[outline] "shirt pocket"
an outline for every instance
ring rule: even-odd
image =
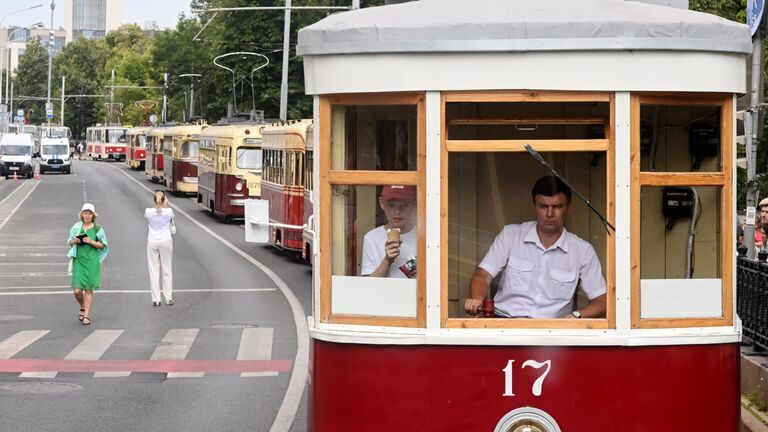
[[[548,293],[549,297],[555,300],[572,300],[578,281],[578,274],[575,272],[559,270],[554,269],[550,271],[550,292]]]
[[[504,278],[506,279],[502,287],[509,287],[514,292],[518,292],[523,293],[528,291],[531,281],[534,265],[532,262],[513,257],[510,257],[506,266]]]

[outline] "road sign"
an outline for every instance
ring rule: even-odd
[[[746,7],[747,23],[753,36],[761,25],[763,21],[763,17],[765,6],[765,0],[747,0],[747,9]]]

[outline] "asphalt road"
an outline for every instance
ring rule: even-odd
[[[174,306],[151,306],[146,265],[146,223],[142,212],[153,204],[150,191],[159,188],[141,173],[128,170],[124,164],[76,161],[73,175],[48,174],[40,180],[0,180],[0,431],[306,431],[306,315],[311,309],[311,268],[267,246],[244,243],[243,226],[224,223],[201,209],[192,198],[170,197],[177,210],[177,234],[174,240]],[[102,290],[96,293],[89,327],[77,321],[78,306],[71,293],[65,254],[67,235],[84,201],[95,203],[99,221],[108,236],[110,251],[102,270]]]

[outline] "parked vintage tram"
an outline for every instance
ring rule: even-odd
[[[146,150],[146,156],[144,172],[148,176],[154,181],[161,184],[163,181],[164,164],[163,155],[163,144],[167,127],[153,127],[145,132],[147,149]]]
[[[107,160],[120,161],[124,161],[126,157],[126,132],[129,128],[119,125],[97,125],[86,128],[86,152],[87,156],[94,160],[109,161]]]
[[[304,187],[303,193],[304,197],[303,208],[303,219],[305,228],[302,234],[303,245],[302,246],[302,258],[311,264],[312,262],[312,254],[314,239],[314,219],[313,210],[314,198],[313,193],[314,189],[313,184],[314,139],[314,129],[311,124],[306,130],[305,142],[304,165]]]
[[[126,131],[127,140],[126,157],[125,163],[132,169],[142,171],[143,171],[145,167],[147,144],[147,137],[146,132],[151,128],[148,126],[137,126]]]
[[[164,171],[164,184],[171,192],[197,194],[198,188],[199,139],[201,131],[208,125],[191,125],[181,125],[169,128],[166,132],[166,136],[170,136],[170,140],[165,139],[163,149]]]
[[[280,249],[302,253],[304,249],[303,229],[281,226],[286,225],[299,227],[304,224],[304,157],[306,146],[307,132],[312,126],[312,120],[303,120],[265,127],[262,132],[263,140],[262,148],[264,164],[261,186],[261,198],[269,201],[269,219],[274,225],[270,227],[270,244]]]
[[[209,126],[200,132],[198,178],[198,202],[214,214],[227,220],[244,218],[245,199],[259,198],[261,194],[262,146],[261,130],[266,125],[254,123],[217,124]]]
[[[453,0],[427,0],[334,14],[300,31],[297,50],[303,58],[307,93],[314,96],[317,154],[314,162],[316,239],[313,252],[315,274],[310,336],[309,431],[689,431],[740,430],[739,347],[741,329],[734,303],[735,157],[734,141],[735,97],[745,92],[746,58],[752,48],[747,26],[702,13],[636,2],[496,0],[481,3]],[[384,241],[372,235],[391,218],[412,219],[413,230],[400,234],[414,241],[413,263],[384,277],[363,276],[367,252],[381,257]],[[550,167],[582,195],[556,207],[568,212],[558,241],[544,248],[539,231],[551,228],[548,203],[534,213],[532,189],[538,178],[554,175]],[[490,277],[484,303],[470,315],[464,311],[480,263]],[[599,270],[589,284],[568,260],[586,256],[574,244],[591,245]],[[604,313],[590,317],[597,296],[600,277],[605,281]],[[387,198],[405,203],[387,210]],[[549,311],[547,304],[565,304],[564,308]]]

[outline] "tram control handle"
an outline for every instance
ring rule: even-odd
[[[477,315],[484,318],[491,318],[495,317],[495,306],[493,298],[485,298],[482,304],[477,307]]]

